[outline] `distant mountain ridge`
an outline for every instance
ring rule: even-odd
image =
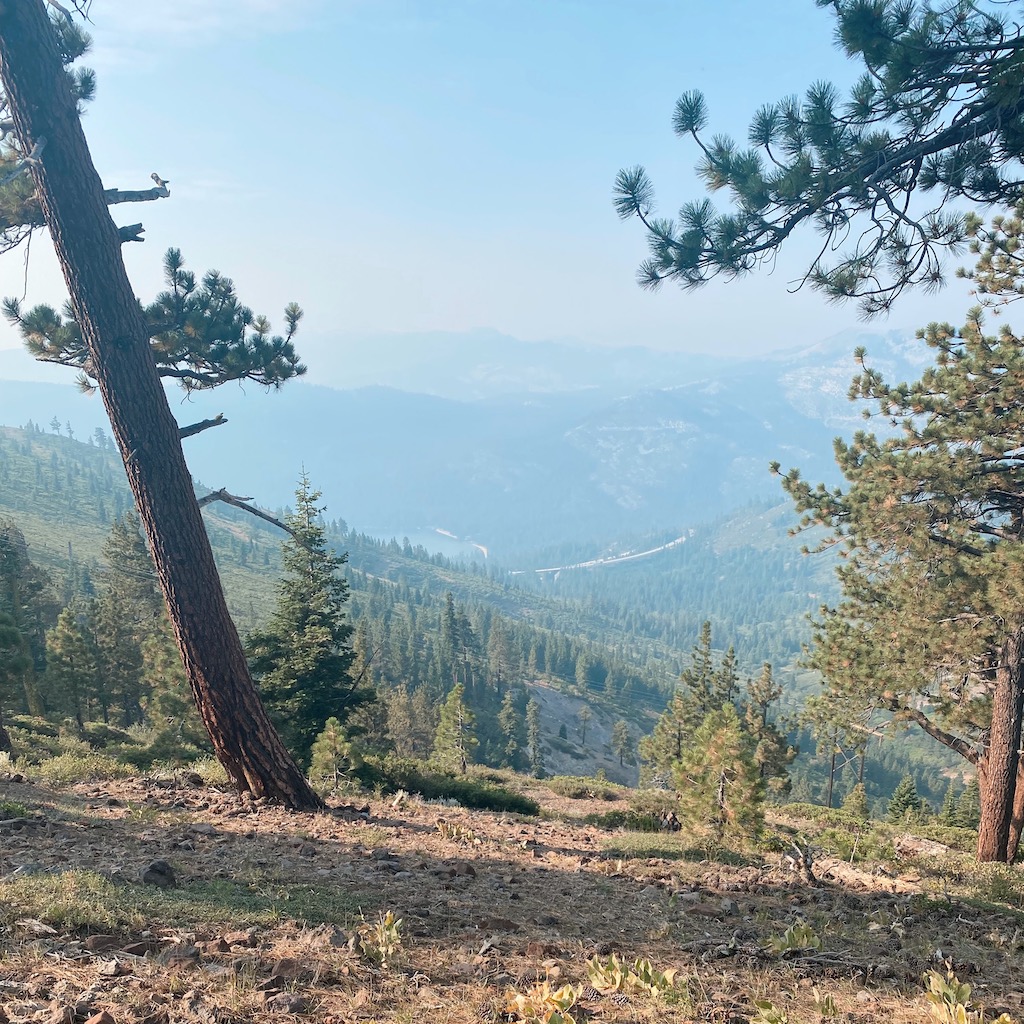
[[[342,390],[299,380],[268,396],[255,387],[229,386],[184,400],[178,391],[170,392],[173,411],[183,424],[223,411],[230,423],[186,441],[186,455],[196,477],[273,506],[287,504],[303,466],[335,511],[364,532],[399,536],[442,529],[485,546],[505,562],[545,546],[572,539],[602,541],[652,530],[678,530],[756,500],[780,495],[767,467],[775,459],[813,479],[834,479],[831,437],[863,426],[859,408],[845,398],[858,344],[867,347],[869,363],[895,381],[916,377],[929,359],[928,349],[905,332],[874,334],[851,331],[808,347],[751,360],[662,353],[640,348],[606,350],[561,343],[524,343],[489,331],[481,335],[441,336],[433,348],[400,336],[373,349],[345,371],[356,381],[377,373],[386,385]],[[98,399],[79,395],[71,385],[0,378],[0,424],[69,422],[80,438],[106,422]],[[0,353],[0,373],[30,374],[24,354]],[[309,361],[322,380],[314,343]],[[38,377],[60,368],[32,366]]]

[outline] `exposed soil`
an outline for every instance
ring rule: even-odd
[[[164,1024],[277,1019],[292,1013],[313,1021],[502,1021],[509,991],[524,993],[539,981],[588,985],[587,961],[594,956],[647,957],[657,969],[678,968],[678,988],[666,996],[609,996],[585,989],[572,1014],[601,1021],[740,1021],[756,1016],[755,1000],[768,999],[792,1021],[821,1021],[830,994],[838,1020],[929,1020],[921,979],[927,969],[952,967],[992,1014],[1024,1010],[1024,981],[1016,964],[1023,944],[1021,914],[943,894],[953,878],[934,851],[885,875],[834,863],[817,863],[818,885],[807,883],[778,855],[735,866],[689,860],[687,836],[614,833],[553,818],[525,819],[403,800],[304,816],[239,802],[234,797],[200,785],[139,779],[53,790],[35,784],[0,781],[0,799],[21,802],[30,817],[0,824],[0,876],[0,934],[0,1021],[24,1021]],[[402,919],[402,947],[388,964],[373,963],[372,936],[359,937],[388,909]],[[768,941],[803,919],[821,940],[820,947],[778,954]],[[615,804],[562,799],[539,787],[532,794],[551,816],[609,810]],[[156,860],[167,861],[177,881],[173,889],[141,884],[142,873]]]

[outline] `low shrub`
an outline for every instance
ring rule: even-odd
[[[628,831],[650,833],[662,831],[661,818],[653,813],[631,810],[617,810],[586,815],[583,819],[584,822],[593,826],[610,830],[621,829]]]
[[[384,757],[369,756],[353,772],[363,784],[389,795],[402,790],[419,795],[425,799],[451,799],[468,808],[535,815],[539,813],[539,805],[533,800],[523,795],[474,776],[459,776],[434,768],[427,763],[414,759],[388,755]]]
[[[623,789],[609,784],[600,780],[589,777],[560,775],[545,779],[542,784],[547,788],[558,795],[571,799],[598,799],[608,801],[616,800],[623,795]]]
[[[119,761],[105,754],[95,753],[66,752],[42,761],[28,769],[29,775],[53,786],[59,786],[88,781],[104,781],[128,777],[134,774],[134,768]]]

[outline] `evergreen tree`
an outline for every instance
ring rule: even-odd
[[[867,799],[866,790],[863,783],[858,782],[843,801],[842,808],[864,822],[870,818],[870,810]]]
[[[86,610],[73,602],[61,612],[55,625],[47,634],[47,662],[46,675],[48,691],[54,696],[57,707],[73,716],[79,727],[83,727],[86,720],[91,719],[92,707],[109,708],[109,699],[105,694],[104,677],[99,673],[98,654],[88,623]]]
[[[759,831],[763,820],[763,786],[758,767],[754,760],[754,743],[743,729],[734,705],[730,703],[709,714],[701,724],[675,770],[675,784],[681,814],[690,822],[708,825],[716,842],[720,843],[728,839],[748,840]]]
[[[311,751],[310,777],[316,784],[327,784],[332,791],[337,791],[353,764],[353,756],[350,744],[346,737],[344,728],[337,718],[331,716],[325,723],[324,728],[314,741]]]
[[[523,753],[528,744],[525,723],[527,699],[525,690],[521,688],[506,690],[498,717],[498,723],[505,740],[504,755],[504,764],[519,771],[523,766]]]
[[[347,617],[348,584],[340,572],[346,558],[328,551],[318,491],[312,490],[305,474],[296,492],[295,510],[284,519],[291,534],[282,546],[282,570],[276,608],[266,628],[250,634],[247,644],[254,672],[272,719],[299,763],[308,763],[312,745],[328,718],[336,718],[344,725],[354,709],[377,698],[375,692],[351,674],[354,657],[351,626]]]
[[[10,752],[12,748],[11,740],[4,723],[4,708],[11,703],[15,689],[21,685],[23,676],[31,669],[32,662],[25,639],[18,628],[13,616],[6,612],[0,611],[0,751]]]
[[[939,822],[944,825],[951,826],[956,824],[956,808],[957,804],[954,780],[951,778],[948,784],[941,808],[938,817]]]
[[[586,732],[587,726],[593,715],[588,705],[583,704],[579,709],[576,716],[579,723],[580,737],[581,746],[585,748]]]
[[[978,828],[980,823],[981,815],[980,788],[976,775],[966,785],[957,802],[955,821],[958,826],[966,828]]]
[[[450,692],[441,707],[440,718],[434,741],[433,758],[441,767],[465,773],[472,760],[472,753],[478,742],[473,730],[474,716],[465,703],[465,688],[460,682]]]
[[[908,817],[915,818],[919,816],[922,806],[921,800],[917,792],[916,785],[912,776],[908,774],[903,777],[893,793],[887,806],[886,815],[888,821],[892,823],[899,823],[905,821]]]
[[[872,400],[887,425],[884,437],[860,431],[850,443],[836,441],[836,458],[848,482],[845,490],[808,486],[793,469],[782,480],[808,525],[823,524],[833,529],[828,542],[841,544],[845,556],[838,571],[845,599],[837,608],[825,609],[816,627],[811,662],[826,680],[826,717],[849,722],[878,708],[898,724],[910,721],[976,766],[981,782],[982,815],[978,845],[978,859],[1012,861],[1019,843],[1021,822],[1012,813],[1023,767],[1020,756],[1024,699],[1024,599],[1019,582],[1024,556],[1024,486],[1020,474],[1024,433],[1024,346],[1007,325],[995,338],[984,334],[982,310],[976,307],[961,330],[935,323],[921,333],[936,357],[917,382],[891,385],[867,365],[851,384],[851,398]],[[1020,261],[1000,262],[990,246],[977,266],[996,294],[1013,297],[1008,281],[1024,281]],[[995,223],[992,230],[1008,251],[1022,223],[1020,217]],[[1001,264],[1002,280],[991,272],[992,259]]]
[[[812,227],[823,237],[804,279],[833,298],[858,297],[868,315],[886,309],[905,286],[919,284],[929,288],[941,284],[943,251],[964,241],[973,221],[944,209],[947,202],[961,196],[976,204],[1012,205],[1022,196],[1018,166],[1024,154],[1024,81],[1018,71],[1022,32],[1011,3],[1006,9],[963,0],[937,5],[917,0],[829,0],[837,19],[837,37],[847,55],[863,63],[864,73],[845,100],[830,82],[812,84],[803,100],[792,98],[760,106],[749,129],[749,149],[720,134],[707,139],[708,111],[700,92],[686,92],[676,103],[672,124],[677,135],[694,139],[702,152],[697,171],[710,191],[728,191],[733,204],[729,212],[718,213],[707,198],[684,204],[676,220],[652,216],[655,189],[641,166],[619,172],[615,186],[617,210],[624,219],[639,217],[646,228],[651,255],[639,268],[640,284],[653,289],[666,279],[691,289],[722,273],[728,279],[775,261],[779,250],[798,226]],[[828,262],[851,239],[854,245],[833,263]]]
[[[633,738],[625,720],[619,719],[613,727],[611,739],[612,753],[619,758],[620,766],[624,765],[627,760],[633,763],[634,749]]]
[[[774,681],[772,665],[765,661],[759,678],[748,683],[744,721],[745,729],[755,743],[754,759],[759,769],[760,777],[770,791],[776,794],[787,794],[790,788],[788,768],[797,755],[796,748],[789,746],[785,737],[770,718],[770,711],[782,695],[782,687]]]
[[[531,697],[527,703],[526,714],[527,740],[531,773],[537,778],[543,778],[545,770],[542,744],[539,703]]]
[[[11,129],[4,134],[2,157],[12,162],[30,155],[44,138],[51,151],[64,154],[61,161],[28,160],[3,188],[4,239],[27,237],[25,229],[44,220],[71,293],[73,324],[44,313],[34,324],[12,303],[7,308],[48,351],[73,357],[76,346],[82,351],[81,370],[97,382],[150,544],[194,698],[217,755],[238,789],[295,808],[312,809],[322,805],[284,748],[256,694],[238,634],[229,613],[180,442],[182,437],[224,420],[178,428],[159,380],[160,355],[153,346],[170,351],[179,335],[185,355],[169,374],[199,386],[233,378],[203,359],[217,349],[250,379],[251,355],[268,354],[287,374],[299,371],[284,354],[290,338],[273,341],[267,322],[239,306],[236,314],[243,328],[233,339],[218,333],[231,302],[224,292],[212,297],[211,317],[152,324],[133,293],[120,252],[123,241],[139,237],[137,225],[120,232],[111,220],[107,204],[134,197],[101,188],[79,120],[77,105],[94,80],[90,72],[69,76],[64,67],[87,47],[84,35],[74,56],[63,45],[65,17],[55,29],[41,0],[28,0],[9,10],[0,37],[0,84]],[[285,313],[292,334],[300,316],[296,306]],[[160,179],[148,199],[169,194]],[[189,290],[186,277],[176,298]]]

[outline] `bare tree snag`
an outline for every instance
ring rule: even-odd
[[[230,617],[181,447],[178,426],[171,413],[150,348],[150,332],[123,265],[118,231],[108,213],[106,197],[89,152],[68,77],[63,68],[44,0],[0,0],[0,77],[23,152],[32,152],[35,140],[47,138],[46,148],[31,169],[46,225],[53,240],[95,376],[150,547],[192,693],[218,757],[239,790],[298,809],[315,809],[322,805],[282,743],[258,697],[236,628]]]

